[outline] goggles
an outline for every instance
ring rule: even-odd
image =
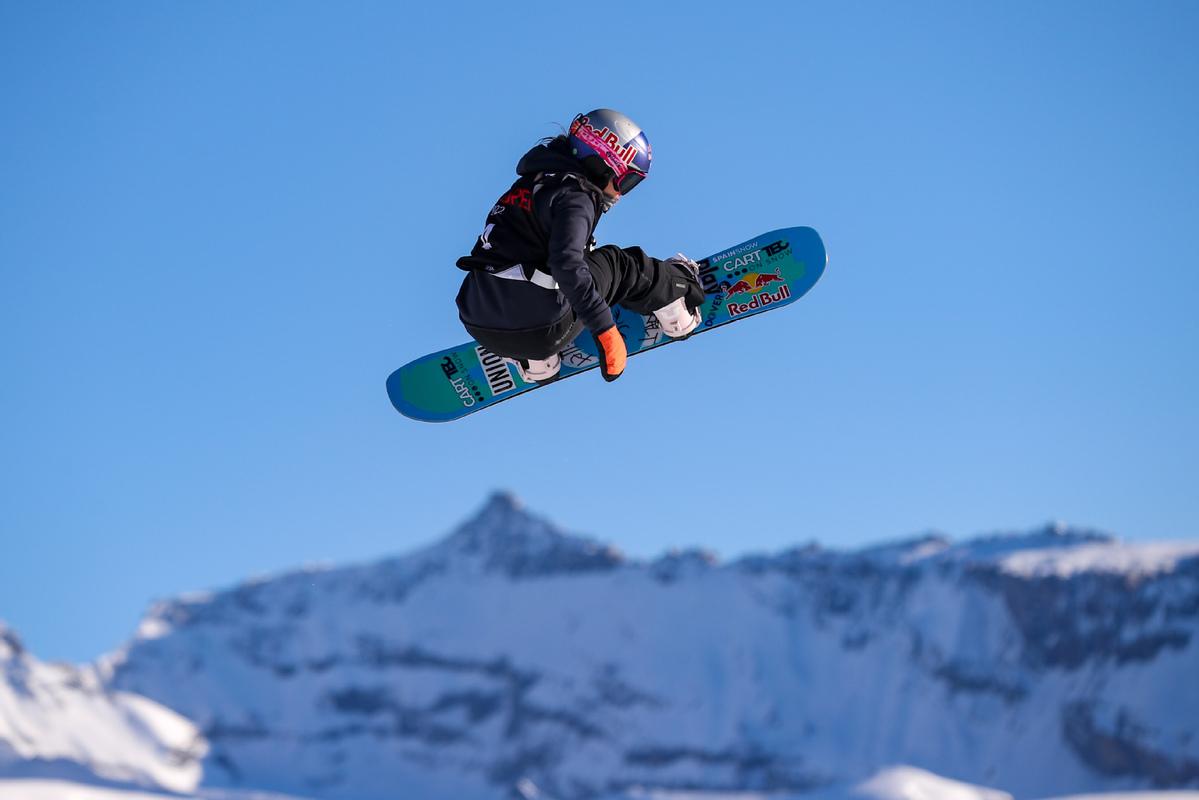
[[[633,166],[629,165],[624,173],[616,177],[614,181],[614,187],[619,194],[623,195],[628,193],[646,177],[646,173]]]

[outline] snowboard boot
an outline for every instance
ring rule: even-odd
[[[690,335],[702,323],[702,316],[698,308],[689,309],[685,297],[680,297],[668,305],[653,312],[663,332],[671,338],[682,339]],[[682,268],[698,286],[699,282],[698,276],[699,268],[698,264],[679,253],[676,257],[667,258],[665,263],[670,263]],[[699,295],[702,297],[702,288]]]
[[[555,354],[544,360],[504,358],[506,361],[515,365],[520,376],[526,383],[535,383],[539,385],[545,385],[554,381],[559,377],[561,362],[560,354]]]
[[[702,317],[698,309],[691,311],[687,309],[684,298],[679,298],[668,305],[653,312],[658,321],[662,331],[671,338],[680,339],[688,336],[702,323]]]

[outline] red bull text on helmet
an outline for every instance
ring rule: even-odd
[[[620,149],[618,136],[606,127],[598,131],[590,125],[590,119],[586,116],[580,116],[571,123],[570,134],[576,137],[596,151],[615,172],[618,177],[626,173],[640,152],[631,141]],[[647,158],[652,158],[647,148]]]

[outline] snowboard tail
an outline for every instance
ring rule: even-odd
[[[704,320],[691,337],[744,318],[788,305],[806,294],[822,276],[828,257],[817,231],[805,226],[769,232],[698,262],[706,299],[700,310]],[[394,407],[402,414],[413,419],[432,422],[452,421],[540,387],[522,380],[513,366],[473,341],[419,358],[394,371],[387,380],[387,392]],[[612,309],[618,330],[624,338],[629,357],[674,341],[662,333],[655,316],[643,316],[617,306]],[[581,335],[561,353],[562,365],[558,381],[599,366],[599,356],[591,336]]]

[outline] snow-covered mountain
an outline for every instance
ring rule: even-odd
[[[207,746],[196,727],[178,714],[146,698],[126,692],[109,690],[100,680],[94,668],[42,663],[26,652],[15,632],[0,622],[0,777],[59,778],[166,789],[179,792],[195,788],[201,776],[200,761]]]
[[[602,543],[562,534],[502,493],[447,539],[413,554],[366,566],[298,572],[213,594],[180,597],[153,607],[132,643],[100,664],[109,687],[146,695],[197,722],[211,745],[204,782],[347,800],[402,797],[502,798],[507,795],[582,798],[670,789],[803,792],[866,778],[884,764],[907,764],[1026,798],[1099,791],[1199,787],[1199,543],[1131,546],[1099,534],[1053,526],[1027,535],[994,537],[956,545],[935,536],[846,554],[809,547],[722,564],[703,551],[672,553],[652,563],[632,562]]]
[[[647,790],[634,795],[642,800],[1013,800],[1007,793],[944,778],[916,768],[900,766],[884,768],[867,780],[800,795],[755,792],[717,793],[664,790]],[[266,792],[203,788],[194,796],[114,789],[46,779],[0,779],[0,800],[305,800],[301,798]],[[1050,800],[1199,800],[1199,791],[1174,790],[1075,796]],[[395,797],[407,797],[398,791]]]

